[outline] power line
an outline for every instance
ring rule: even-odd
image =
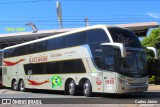
[[[47,1],[54,1],[52,0],[28,0],[28,1],[14,2],[0,2],[0,5],[15,4],[19,4],[28,3],[38,2]],[[89,1],[97,1],[97,2],[101,1],[105,2],[103,1],[144,1],[146,2],[149,1],[153,1],[151,2],[156,1],[160,1],[158,0],[149,0],[145,1],[147,0],[86,0]],[[60,0],[64,2],[67,1],[75,1],[73,2],[82,1],[87,1],[85,0]]]
[[[65,1],[98,1],[96,2],[103,1],[160,1],[158,0],[60,0],[64,2]]]
[[[2,3],[1,1],[0,5],[2,5],[13,4],[17,4],[30,3],[36,2],[49,1],[53,1],[51,0],[31,0],[33,1],[29,0],[27,1],[15,2],[6,2]]]
[[[156,18],[158,19],[150,18],[111,18],[113,19],[109,18],[111,19],[104,18],[94,19],[96,18],[92,18],[88,20],[91,22],[98,22],[113,21],[130,21],[141,20],[139,21],[148,20],[160,20],[160,19]],[[48,20],[48,19],[41,20],[37,19],[38,20],[34,19],[36,20],[25,20],[27,19],[23,20],[19,20],[15,19],[16,20],[0,20],[0,23],[13,23],[17,22],[15,23],[24,22],[42,22],[46,23],[49,22],[47,23],[52,22],[58,22],[58,20],[56,19],[52,19]],[[64,19],[63,22],[84,22],[84,19]]]

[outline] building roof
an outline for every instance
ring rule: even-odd
[[[28,32],[22,32],[16,33],[4,34],[0,34],[0,49],[2,49],[6,47],[22,43],[38,39],[54,35],[66,32],[72,31],[77,29],[81,29],[79,28],[68,28],[64,29],[60,29],[48,30],[43,30],[36,32],[38,33]],[[159,26],[160,25],[156,22],[141,22],[143,23],[139,23],[125,24],[112,25],[110,26],[115,26],[127,28],[133,30],[139,37],[142,36],[146,36],[147,33],[149,28],[158,28]]]

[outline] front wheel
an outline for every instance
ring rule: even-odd
[[[24,80],[20,80],[19,86],[19,90],[23,92],[26,90],[25,87],[25,85]]]
[[[83,86],[83,92],[85,96],[90,97],[92,96],[92,88],[91,84],[89,80],[86,80]]]
[[[12,83],[12,88],[14,91],[18,91],[18,85],[16,80],[15,79]]]
[[[76,95],[76,85],[74,80],[71,80],[68,87],[69,89],[69,95],[73,95],[72,96]]]

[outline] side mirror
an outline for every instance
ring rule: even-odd
[[[125,58],[126,56],[126,46],[125,48],[124,44],[120,43],[103,43],[100,45],[109,45],[114,47],[115,45],[116,49],[118,46],[120,49],[122,58]]]
[[[154,53],[156,61],[157,59],[158,61],[158,52],[156,48],[152,47],[147,47],[147,49],[152,50]]]

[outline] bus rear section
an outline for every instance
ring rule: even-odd
[[[0,50],[0,88],[2,88],[3,87],[2,82],[2,64],[3,54],[3,50]]]

